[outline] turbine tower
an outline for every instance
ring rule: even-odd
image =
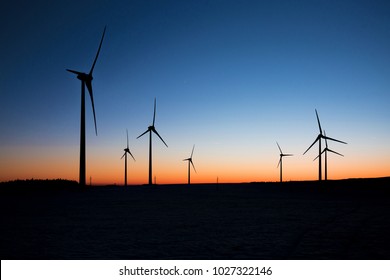
[[[280,159],[277,167],[281,166],[280,167],[280,182],[283,182],[282,177],[282,158],[285,156],[293,156],[293,154],[283,154],[283,153],[278,143],[279,142],[276,142],[280,152]]]
[[[325,139],[326,148],[321,152],[321,154],[324,153],[325,155],[325,181],[327,181],[327,152],[331,152],[340,156],[344,156],[343,155],[328,148],[327,139]],[[318,156],[312,161],[314,161],[320,156]],[[324,131],[324,136],[326,136],[325,129]]]
[[[100,52],[106,29],[105,26],[103,33],[97,53],[94,60],[91,68],[88,74],[81,72],[73,70],[67,69],[66,70],[74,74],[76,74],[78,79],[81,80],[81,111],[80,134],[80,156],[79,179],[79,183],[82,187],[86,185],[86,158],[85,135],[85,87],[87,87],[90,97],[92,105],[95,128],[95,132],[97,136],[97,129],[95,111],[94,104],[92,87],[93,71]]]
[[[148,181],[149,185],[152,185],[152,132],[156,134],[165,145],[167,148],[168,146],[163,139],[156,130],[154,124],[155,124],[156,108],[156,99],[155,97],[154,103],[154,107],[153,122],[151,126],[149,126],[147,130],[139,136],[138,135],[137,139],[149,132],[149,179]]]
[[[125,158],[125,169],[124,182],[124,186],[127,186],[127,154],[128,154],[132,157],[134,161],[136,161],[134,157],[130,151],[129,149],[129,145],[128,132],[126,128],[127,140],[127,146],[124,150],[124,153],[122,157],[121,156],[121,160],[124,156]]]
[[[348,143],[332,138],[328,137],[325,135],[323,135],[321,126],[317,111],[316,109],[315,111],[320,132],[315,140],[303,154],[304,155],[318,140],[319,146],[319,152],[318,156],[319,160],[319,181],[323,180],[322,179],[322,167],[321,152],[322,154],[321,147],[321,140],[324,139],[335,141],[341,143],[346,144]]]
[[[191,164],[193,168],[196,173],[196,170],[192,160],[192,158],[193,154],[195,145],[193,145],[193,150],[192,148],[191,156],[189,158],[182,160],[184,161],[188,161],[188,185],[190,185],[190,166]]]

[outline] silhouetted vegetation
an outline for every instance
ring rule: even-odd
[[[29,179],[25,180],[16,180],[5,182],[0,183],[0,193],[9,192],[16,192],[21,193],[23,192],[50,191],[62,189],[66,190],[80,188],[78,182],[70,180],[62,179]]]

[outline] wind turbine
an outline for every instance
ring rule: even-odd
[[[103,33],[97,53],[94,60],[91,68],[88,74],[81,72],[73,70],[67,69],[66,70],[74,74],[76,74],[78,79],[81,80],[81,112],[80,135],[80,156],[79,179],[79,184],[84,187],[86,183],[86,158],[85,137],[85,87],[87,87],[90,97],[92,105],[95,128],[95,132],[97,136],[97,129],[95,112],[93,96],[92,85],[92,81],[93,77],[92,75],[96,62],[98,58],[106,30],[105,26]]]
[[[121,156],[121,160],[124,156],[125,158],[125,174],[124,179],[125,177],[124,181],[125,180],[124,186],[127,186],[127,154],[129,154],[134,160],[135,161],[136,161],[134,157],[131,153],[129,149],[129,145],[128,132],[126,128],[127,140],[127,146],[124,150],[124,153],[122,157]]]
[[[138,135],[137,139],[149,132],[149,185],[152,185],[152,132],[156,134],[165,145],[167,148],[168,146],[156,130],[154,124],[155,124],[156,106],[156,99],[155,97],[154,104],[154,109],[153,122],[151,126],[149,126],[147,130],[139,136]]]
[[[189,158],[182,160],[184,161],[188,161],[188,185],[190,185],[190,166],[191,164],[193,168],[196,173],[196,170],[192,160],[192,158],[193,154],[195,145],[193,145],[193,150],[192,148],[191,156]]]
[[[321,139],[326,139],[338,142],[345,144],[347,144],[347,143],[333,138],[327,137],[328,136],[322,134],[322,130],[320,122],[318,115],[317,110],[315,110],[318,124],[320,132],[315,140],[303,154],[305,154],[318,140],[319,146],[319,156],[318,154],[319,162],[319,181],[323,180],[322,179],[322,167],[321,152],[322,154],[321,147]]]
[[[278,143],[279,142],[276,142],[280,152],[280,159],[277,167],[279,167],[280,164],[280,182],[282,182],[282,158],[285,156],[293,156],[293,154],[283,154],[283,153]]]
[[[325,137],[325,141],[326,147],[320,154],[325,153],[325,182],[327,179],[327,152],[331,152],[340,156],[344,156],[343,155],[328,148],[327,140]],[[317,159],[320,156],[317,156],[313,161]],[[326,136],[325,129],[324,131],[324,136]]]

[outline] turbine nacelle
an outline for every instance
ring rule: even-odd
[[[293,154],[280,154],[280,157],[289,156],[293,156]]]
[[[77,75],[77,77],[78,79],[87,83],[92,81],[93,79],[94,78],[90,75],[85,73],[81,73]]]
[[[77,75],[77,77],[78,79],[87,83],[89,82],[90,83],[93,79],[92,75],[77,71],[68,69],[66,69],[67,71]]]

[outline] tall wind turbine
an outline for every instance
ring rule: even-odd
[[[156,108],[156,99],[155,97],[154,103],[154,107],[153,122],[151,126],[149,126],[147,130],[139,136],[138,135],[137,139],[149,132],[149,185],[152,185],[152,132],[156,134],[165,145],[167,148],[168,146],[156,130],[154,124],[155,124]]]
[[[191,164],[193,168],[196,173],[196,170],[192,160],[192,158],[193,154],[195,145],[193,145],[193,150],[192,148],[191,156],[189,158],[182,160],[184,161],[188,161],[188,183],[190,186],[190,166]]]
[[[125,158],[125,169],[124,182],[124,186],[127,186],[127,154],[129,154],[133,159],[135,162],[135,159],[131,152],[130,153],[129,146],[128,132],[126,129],[127,139],[127,146],[124,150],[124,153],[122,157],[121,156],[121,160],[124,156]]]
[[[343,155],[328,148],[327,140],[325,137],[325,141],[326,147],[321,153],[321,154],[324,153],[325,155],[325,182],[327,179],[327,152],[331,152],[340,156],[344,156]],[[325,129],[324,131],[324,136],[326,136]],[[313,160],[315,160],[320,156],[318,156]]]
[[[319,181],[323,180],[322,179],[322,167],[321,152],[322,154],[321,147],[321,140],[324,139],[330,140],[338,142],[345,144],[347,144],[348,143],[332,138],[328,137],[325,135],[323,135],[321,126],[317,111],[318,110],[315,110],[318,124],[320,132],[315,140],[303,154],[305,154],[318,140],[319,146],[319,156],[318,154],[319,162]]]
[[[85,136],[85,87],[87,87],[90,97],[92,105],[96,136],[97,134],[97,129],[95,111],[93,98],[92,83],[93,76],[92,76],[95,65],[98,58],[106,30],[105,26],[103,33],[99,46],[97,53],[94,60],[91,68],[88,74],[81,72],[73,70],[67,69],[66,70],[74,74],[76,74],[78,79],[81,80],[81,112],[80,135],[80,156],[79,179],[79,184],[84,187],[86,183],[86,159]]]
[[[293,156],[293,154],[283,154],[283,153],[278,143],[279,142],[276,142],[280,152],[280,159],[277,167],[281,166],[280,167],[280,182],[282,182],[282,158],[285,156]]]

